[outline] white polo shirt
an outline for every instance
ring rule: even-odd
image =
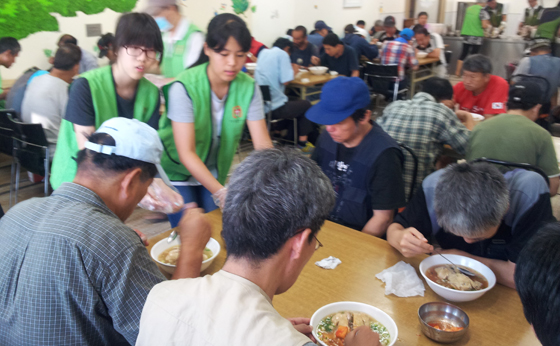
[[[215,274],[199,278],[168,281],[157,285],[151,290],[143,310],[140,325],[140,330],[136,346],[167,345],[228,346],[234,345],[255,346],[294,346],[313,345],[310,339],[296,330],[288,320],[284,318],[275,310],[269,297],[259,286],[244,278],[221,270]]]

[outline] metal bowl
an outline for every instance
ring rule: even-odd
[[[418,311],[418,316],[420,323],[422,332],[429,338],[437,342],[444,343],[448,343],[455,342],[461,339],[467,332],[469,324],[469,317],[463,310],[456,306],[442,302],[430,302],[421,306]],[[443,320],[457,327],[463,327],[462,330],[454,332],[439,330],[427,324]]]

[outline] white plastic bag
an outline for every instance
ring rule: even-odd
[[[182,196],[164,183],[162,179],[158,178],[154,178],[153,182],[149,187],[147,193],[138,205],[142,208],[152,211],[165,213],[166,214],[171,214],[176,213],[182,210],[184,203]]]

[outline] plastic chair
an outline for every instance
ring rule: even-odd
[[[399,142],[398,141],[399,146],[411,156],[413,160],[414,164],[412,179],[408,196],[408,201],[410,201],[411,200],[413,196],[415,191],[414,190],[416,183],[417,178],[419,161],[417,156],[412,149],[403,143]]]
[[[48,197],[48,188],[50,161],[51,153],[49,152],[48,143],[41,124],[28,124],[22,123],[10,118],[14,126],[13,147],[13,158],[11,171],[10,194],[10,207],[12,204],[12,195],[14,192],[14,174],[15,176],[15,203],[17,203],[17,196],[19,188],[20,171],[22,167],[32,173],[40,175],[44,177],[44,195]]]
[[[542,176],[545,180],[548,186],[550,186],[550,182],[548,177],[544,171],[537,167],[526,163],[516,163],[487,158],[483,157],[484,158],[479,158],[471,161],[471,163],[485,162],[506,167],[510,167],[519,168],[535,172]]]
[[[389,65],[377,64],[369,62],[366,62],[364,66],[364,79],[367,85],[369,86],[373,93],[385,96],[386,98],[392,95],[393,101],[396,101],[399,95],[408,93],[408,89],[406,88],[399,90],[400,82],[397,64]]]
[[[289,120],[287,119],[272,119],[272,100],[270,91],[270,87],[267,85],[260,85],[260,87],[263,99],[263,103],[267,106],[269,110],[266,114],[267,118],[267,127],[270,134],[271,128],[271,124],[280,122],[284,120]],[[293,124],[294,138],[293,142],[287,141],[294,144],[294,147],[297,147],[298,136],[297,127],[297,118],[293,118]]]

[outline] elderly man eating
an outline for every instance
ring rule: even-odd
[[[395,218],[395,222],[388,228],[387,241],[406,257],[433,252],[434,248],[429,242],[436,240],[444,253],[461,255],[473,258],[487,265],[496,275],[498,283],[515,288],[514,273],[519,253],[543,223],[553,221],[549,190],[544,178],[537,173],[519,169],[502,174],[496,167],[486,163],[464,163],[450,166],[446,169],[437,171],[428,176],[405,210]]]
[[[149,126],[136,120],[119,117],[106,121],[88,140],[77,156],[78,171],[73,182],[63,184],[50,197],[29,199],[14,206],[0,221],[0,312],[0,345],[134,345],[138,334],[141,311],[148,293],[154,285],[165,280],[146,250],[139,236],[123,223],[132,213],[138,203],[143,197],[157,172],[165,179],[165,174],[158,164],[163,148],[156,131]],[[194,277],[199,275],[203,251],[210,236],[210,227],[198,210],[189,210],[179,225],[179,233],[183,244],[174,278]]]
[[[308,319],[285,319],[273,308],[272,301],[274,296],[285,292],[294,284],[302,270],[315,251],[321,247],[317,234],[335,203],[335,194],[328,179],[314,162],[295,150],[268,149],[254,153],[241,163],[232,176],[223,213],[223,236],[229,254],[223,269],[215,274],[199,278],[163,283],[154,287],[147,300],[142,316],[138,345],[203,345],[224,346],[228,345],[309,346],[315,345],[309,337],[311,333]],[[379,336],[366,327],[355,329],[346,336],[345,345],[379,345]]]

